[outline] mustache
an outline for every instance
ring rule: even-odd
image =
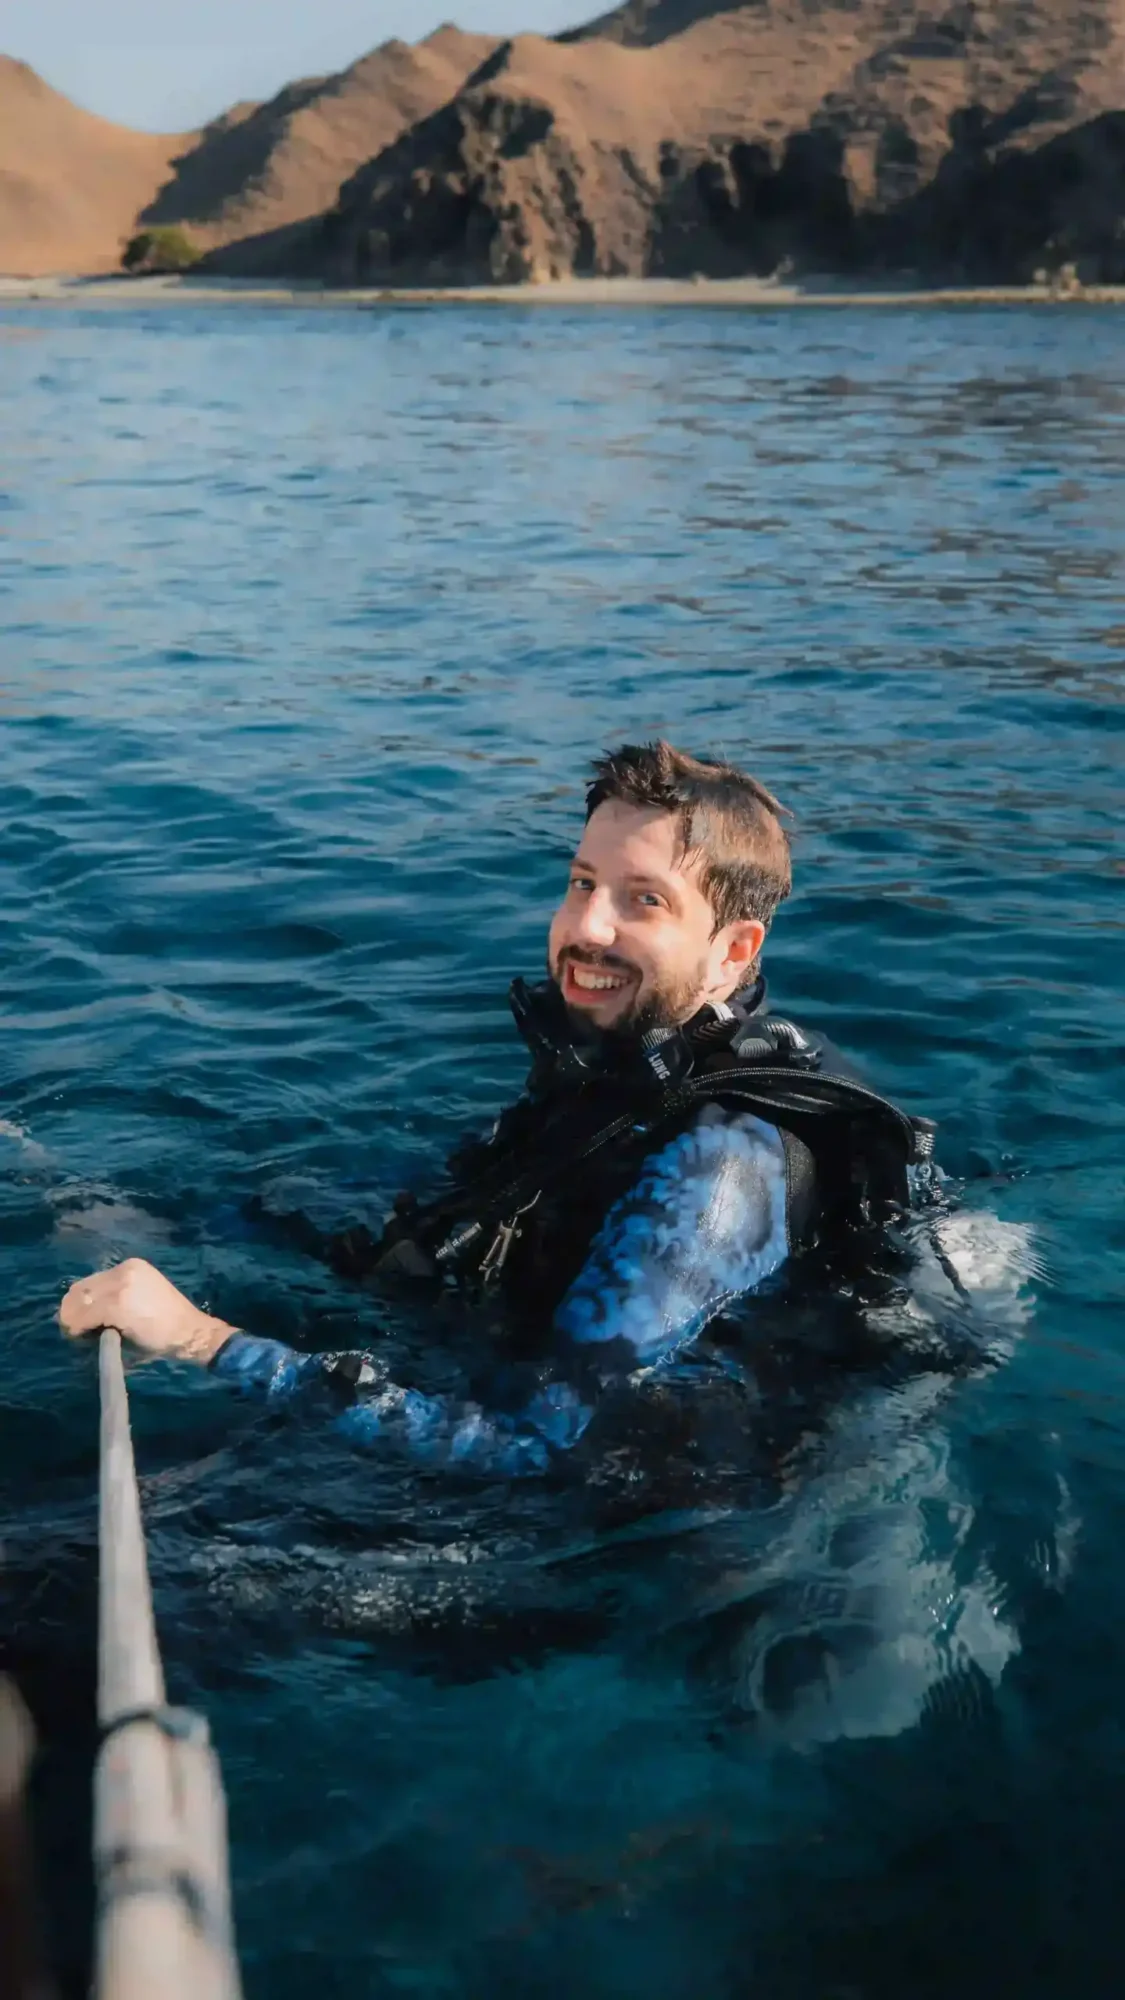
[[[603,969],[609,971],[616,971],[635,976],[638,969],[628,961],[614,954],[590,951],[580,947],[564,947],[559,953],[557,963],[560,971],[569,963],[584,965],[592,969]]]

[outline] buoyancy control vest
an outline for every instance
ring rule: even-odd
[[[532,987],[517,979],[510,990],[513,1013],[533,1059],[524,1094],[497,1121],[489,1137],[464,1144],[448,1162],[448,1186],[428,1205],[403,1195],[380,1242],[337,1239],[337,1268],[448,1277],[488,1286],[502,1279],[534,1309],[551,1309],[576,1275],[609,1208],[634,1184],[645,1158],[687,1126],[705,1103],[725,1104],[752,1112],[781,1131],[786,1150],[789,1239],[794,1247],[888,1220],[909,1204],[908,1168],[932,1158],[935,1125],[909,1115],[860,1081],[832,1045],[767,1012],[763,979],[727,1003],[707,1004],[684,1026],[615,1037],[574,1024],[553,981]]]

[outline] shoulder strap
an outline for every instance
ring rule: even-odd
[[[912,1163],[919,1154],[919,1134],[928,1132],[931,1152],[935,1128],[931,1121],[912,1118],[886,1098],[856,1080],[823,1071],[790,1066],[742,1061],[728,1066],[709,1068],[699,1076],[689,1079],[685,1089],[693,1098],[732,1098],[761,1105],[766,1115],[780,1112],[804,1117],[831,1114],[884,1120],[900,1133],[907,1161]]]

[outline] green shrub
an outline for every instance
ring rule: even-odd
[[[135,273],[165,273],[183,271],[198,263],[202,254],[183,229],[177,226],[158,226],[140,232],[132,237],[126,246],[122,258],[123,269]]]

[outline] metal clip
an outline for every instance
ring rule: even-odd
[[[538,1191],[533,1200],[517,1211],[509,1221],[500,1224],[495,1237],[479,1266],[479,1276],[484,1285],[489,1286],[497,1280],[507,1261],[513,1242],[523,1234],[519,1226],[520,1218],[536,1205],[540,1197]]]

